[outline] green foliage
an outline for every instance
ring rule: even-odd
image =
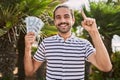
[[[20,56],[24,54],[23,47],[24,49],[24,44],[23,37],[26,31],[25,24],[24,25],[24,20],[26,16],[34,16],[41,17],[41,15],[45,13],[49,13],[50,16],[52,16],[51,13],[56,4],[60,1],[57,0],[0,0],[0,39],[3,40],[4,43],[6,39],[6,42],[10,43],[10,41],[12,45],[16,45],[18,39],[19,37],[20,38],[19,42],[18,41],[19,49],[18,47],[19,54],[18,54],[19,56],[18,61],[20,61],[20,63],[18,63],[19,71],[18,75],[23,79],[24,75],[23,70],[23,65],[21,65],[23,61],[23,56]],[[12,80],[14,79],[9,79],[12,77],[8,74],[11,74],[13,78],[15,76],[12,74],[15,63],[15,62],[11,61],[13,62],[9,64],[13,66],[5,66],[4,65],[6,65],[6,62],[7,62],[8,65],[9,65],[8,61],[14,60],[15,58],[10,56],[15,56],[12,54],[15,54],[12,49],[14,48],[13,46],[11,47],[8,43],[8,46],[5,42],[5,44],[1,42],[2,47],[5,46],[2,50],[2,48],[0,48],[1,50],[0,52],[4,54],[1,56],[1,61],[4,62],[2,60],[6,61],[3,65],[3,68],[0,70],[4,71],[0,73],[3,74],[4,72],[4,75],[3,75],[5,78],[2,77],[3,80]],[[34,48],[33,46],[32,52],[35,52],[36,50],[35,46]],[[12,40],[14,39],[12,38],[14,38],[17,37],[17,39]],[[11,49],[9,52],[8,49]],[[8,69],[5,68],[7,68],[9,67],[9,71]],[[19,44],[19,43],[23,43],[21,44],[23,45]],[[20,32],[23,31],[24,33]],[[43,15],[43,16],[47,17],[44,15]],[[16,59],[15,61],[17,61]],[[20,34],[21,33],[23,34]],[[2,51],[4,52],[1,52]]]
[[[76,11],[74,12],[75,18],[75,22],[73,27],[75,31],[76,29],[76,27],[81,25],[81,22],[83,19],[80,12]]]
[[[91,67],[92,71],[90,75],[89,80],[102,80],[103,79],[102,76],[102,72],[97,69],[96,67],[92,66]]]
[[[11,35],[8,37],[12,37],[13,35],[10,34],[14,34],[14,37],[16,36],[20,36],[19,35],[20,32],[17,32],[23,30],[21,31],[26,32],[24,21],[24,18],[27,16],[40,16],[45,13],[49,13],[50,14],[46,16],[50,16],[49,15],[51,16],[50,12],[51,14],[53,7],[60,1],[56,0],[57,1],[49,0],[7,0],[9,1],[2,0],[0,5],[0,36],[4,36],[2,35],[7,34]],[[52,18],[49,18],[49,22],[51,19]],[[44,14],[43,17],[44,15],[46,19],[46,17]]]
[[[94,17],[95,18],[98,25],[99,27],[100,25],[100,31],[102,35],[109,36],[113,36],[114,34],[118,34],[119,36],[120,32],[120,26],[119,28],[120,24],[118,21],[120,21],[120,5],[108,4],[104,3],[100,2],[102,3],[91,3],[91,7],[90,5],[91,9],[91,13],[90,11],[89,16]]]
[[[0,36],[1,36],[7,32],[6,30],[0,29]]]
[[[102,79],[107,80],[120,80],[120,67],[119,69],[120,65],[120,52],[116,52],[112,54],[111,59],[113,66],[113,68],[111,72],[109,73],[112,75],[107,76],[100,71],[96,68],[94,66],[90,67],[92,68],[92,72],[89,79],[92,80],[104,80]],[[106,76],[106,78],[102,77],[105,76]],[[107,74],[107,73],[106,72],[106,74]]]
[[[52,0],[22,0],[22,2],[20,3],[21,9],[23,9],[23,12],[26,13],[27,15],[32,15],[32,16],[35,15],[36,16],[40,15],[41,13],[44,13],[45,10],[46,10],[49,8],[48,5],[52,2]],[[23,5],[24,5],[24,6]],[[23,7],[22,7],[23,6]]]
[[[1,35],[0,36],[1,36],[9,31],[9,29],[11,29],[13,26],[16,26],[17,23],[19,22],[19,17],[21,17],[19,12],[19,13],[18,6],[14,6],[14,7],[13,6],[8,6],[7,8],[6,6],[2,6],[2,5],[0,5],[0,28],[2,32],[0,33]],[[18,17],[19,16],[19,17]]]
[[[113,69],[112,71],[108,73],[104,73],[100,71],[94,67],[92,67],[93,70],[91,75],[90,76],[90,80],[119,80],[120,78],[120,74],[119,76],[120,70],[119,68],[120,64],[120,57],[119,59],[120,55],[119,55],[120,53],[119,52],[115,53],[112,53],[111,50],[112,50],[110,42],[111,42],[113,35],[118,34],[116,35],[120,35],[120,22],[119,24],[120,18],[120,5],[108,4],[100,2],[101,3],[90,3],[91,11],[89,12],[85,11],[85,12],[88,17],[92,17],[96,19],[97,25],[98,25],[100,34],[104,37],[103,40],[104,42],[105,40],[105,45],[110,55],[112,54],[112,60],[111,60],[113,64]],[[114,55],[114,59],[113,57]]]
[[[55,26],[45,25],[42,30],[42,33],[46,35],[47,36],[51,36],[57,34],[57,30]]]
[[[32,47],[32,54],[35,55],[33,54],[37,51],[37,47]]]
[[[37,80],[46,80],[46,78],[44,77],[40,78]]]
[[[113,36],[113,35],[117,34],[115,35],[120,35],[120,22],[119,24],[120,18],[120,5],[116,5],[111,3],[112,4],[107,4],[103,2],[98,2],[100,3],[90,3],[90,8],[91,8],[90,12],[86,11],[84,12],[86,13],[88,17],[92,17],[96,19],[96,24],[97,22],[98,29],[102,37],[103,41],[104,42],[107,49],[110,55],[112,54],[112,50],[111,43]]]
[[[117,79],[118,78],[120,78],[120,52],[116,52],[112,54],[112,58],[113,68],[113,77]]]

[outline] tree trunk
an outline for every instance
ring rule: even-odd
[[[22,32],[21,31],[20,35],[17,46],[18,50],[18,80],[25,80],[25,76],[24,67],[24,47],[25,49],[24,38],[25,34]]]
[[[16,65],[16,60],[17,62],[16,55],[16,51],[14,45],[15,45],[14,42],[10,42],[8,38],[7,39],[5,34],[4,36],[0,37],[0,72],[2,75],[2,80],[14,80],[14,76],[13,71],[15,69]]]
[[[113,53],[112,50],[112,40],[113,36],[109,37],[104,37],[104,40],[103,41],[108,51],[109,55],[110,57],[112,53]]]
[[[112,51],[112,40],[113,36],[108,36],[110,37],[104,37],[104,40],[103,41],[106,47],[109,54],[109,57],[110,55],[111,56],[113,52]],[[111,77],[112,77],[111,73],[112,75],[112,71],[111,71],[106,73],[104,72],[102,73],[103,77],[104,80],[106,80]],[[111,58],[112,57],[110,57],[110,58]]]

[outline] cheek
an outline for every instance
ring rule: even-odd
[[[70,21],[69,24],[72,25],[75,23],[72,21]]]
[[[55,23],[55,26],[58,26],[58,23]]]
[[[59,24],[59,21],[58,20],[54,20],[54,24],[57,25]]]

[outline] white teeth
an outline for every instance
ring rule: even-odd
[[[66,24],[62,24],[59,26],[64,26],[62,27],[66,26]]]

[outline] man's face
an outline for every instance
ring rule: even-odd
[[[58,8],[55,12],[55,17],[54,21],[55,25],[60,33],[66,33],[70,31],[74,23],[74,18],[73,18],[71,13],[69,9],[65,8]]]

